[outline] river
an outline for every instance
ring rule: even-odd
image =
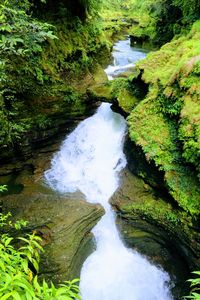
[[[81,295],[83,300],[171,300],[172,296],[170,290],[170,278],[168,274],[159,267],[153,265],[144,257],[138,253],[124,246],[115,224],[115,215],[110,206],[109,200],[120,184],[120,179],[119,174],[126,165],[126,160],[123,150],[123,143],[126,130],[126,122],[123,117],[113,112],[110,108],[110,104],[104,102],[93,116],[81,122],[71,134],[67,136],[60,149],[53,157],[50,169],[45,172],[45,178],[48,184],[55,190],[61,193],[80,191],[84,194],[87,201],[93,203],[99,203],[105,208],[105,214],[93,230],[96,243],[96,250],[87,258],[82,267],[80,279],[80,285]],[[139,49],[131,48],[129,39],[115,43],[113,51],[113,64],[107,67],[105,71],[110,79],[129,69],[140,59],[144,58],[146,53]]]
[[[127,39],[118,41],[114,46],[113,49],[112,55],[113,59],[113,63],[106,68],[105,71],[106,72],[109,79],[110,80],[115,79],[113,78],[127,71],[131,68],[134,67],[137,62],[138,61],[146,57],[146,55],[148,51],[144,49],[133,47],[130,46],[130,40],[128,37]]]

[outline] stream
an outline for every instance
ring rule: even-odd
[[[71,134],[67,136],[60,149],[54,156],[51,163],[51,168],[45,172],[45,177],[46,181],[51,188],[61,193],[66,193],[80,191],[84,194],[87,201],[93,203],[99,203],[105,208],[105,214],[94,228],[93,231],[96,243],[96,250],[87,258],[82,267],[80,279],[80,285],[81,295],[83,300],[169,300],[173,299],[170,291],[170,276],[160,267],[154,266],[145,257],[134,251],[125,247],[121,239],[115,223],[115,215],[109,203],[109,199],[120,185],[120,172],[126,167],[126,160],[123,150],[124,137],[126,133],[126,122],[122,116],[113,112],[108,103],[103,103],[93,116],[81,122]],[[136,61],[145,57],[146,53],[142,50],[130,47],[130,42],[127,38],[126,40],[117,42],[114,46],[113,53],[113,64],[109,66],[105,70],[110,80],[135,65]]]
[[[146,54],[149,52],[146,50],[141,48],[131,47],[130,44],[130,40],[128,37],[127,39],[118,41],[114,46],[113,49],[112,55],[113,59],[113,63],[106,68],[105,71],[107,75],[109,80],[113,79],[124,72],[128,71],[130,68],[134,67],[137,62],[138,61],[146,57]]]

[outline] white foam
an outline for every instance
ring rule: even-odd
[[[45,176],[46,180],[51,187],[56,190],[63,193],[79,190],[83,193],[88,201],[94,203],[100,203],[104,206],[106,213],[93,230],[97,247],[96,251],[88,257],[83,266],[81,273],[80,289],[83,300],[171,300],[172,298],[169,288],[170,276],[161,269],[153,265],[145,258],[136,252],[124,246],[119,236],[115,223],[115,216],[108,202],[108,201],[119,185],[119,172],[126,166],[126,160],[123,151],[123,141],[126,129],[126,124],[124,119],[119,115],[111,111],[110,104],[104,103],[100,107],[95,115],[80,123],[76,129],[67,137],[58,153],[53,157],[51,169],[45,172]],[[115,59],[115,66],[109,66],[106,71],[111,80],[116,73],[129,68],[133,63],[129,61],[119,64],[119,54]],[[126,41],[122,41],[122,52],[126,50],[131,45]],[[116,51],[120,52],[120,41],[116,47]]]
[[[79,124],[77,128],[65,139],[60,151],[53,157],[51,169],[45,173],[45,178],[51,187],[61,192],[72,192],[78,190],[82,191],[85,195],[87,200],[94,203],[100,202],[104,206],[106,213],[93,230],[97,245],[97,249],[85,262],[82,269],[80,287],[83,300],[170,300],[171,296],[167,285],[170,280],[169,275],[162,270],[152,265],[143,257],[137,253],[125,247],[120,239],[115,223],[115,217],[109,205],[108,200],[117,188],[119,184],[119,172],[126,166],[126,160],[122,150],[123,148],[123,139],[126,128],[125,120],[119,115],[111,111],[109,104],[104,102],[93,117],[87,119]]]
[[[109,80],[112,80],[118,75],[135,66],[136,62],[146,57],[147,52],[141,49],[136,48],[134,47],[130,47],[130,40],[128,37],[128,39],[117,42],[114,46],[112,54],[113,58],[113,64],[109,65],[105,70]]]

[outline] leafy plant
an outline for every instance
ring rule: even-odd
[[[46,42],[57,38],[53,33],[54,27],[50,24],[33,19],[30,13],[31,3],[27,0],[15,1],[17,0],[4,0],[0,6],[0,74],[1,72],[0,81],[0,142],[7,145],[19,140],[24,132],[28,131],[30,124],[29,125],[26,120],[18,120],[19,111],[18,110],[18,99],[17,95],[29,87],[24,84],[21,85],[20,81],[23,76],[31,76],[41,84],[46,78],[39,66],[39,62],[43,46]]]
[[[3,300],[9,299],[22,300],[32,299],[37,300],[47,300],[54,299],[65,300],[80,299],[78,284],[78,279],[70,281],[66,281],[57,287],[52,283],[48,284],[44,279],[41,284],[37,274],[39,270],[40,253],[44,251],[41,245],[41,238],[34,233],[27,234],[26,237],[19,237],[15,238],[6,233],[1,234],[0,241],[0,298]],[[6,215],[0,214],[0,231],[16,228],[14,229],[18,230],[27,225],[27,222],[21,220],[13,224],[8,218],[12,215],[9,213]],[[17,243],[21,245],[17,248],[13,245]]]
[[[198,276],[197,278],[189,279],[190,284],[192,291],[191,289],[191,293],[190,295],[185,297],[185,299],[200,300],[200,271],[195,271],[191,273],[194,274]]]
[[[7,191],[7,186],[5,185],[0,185],[0,193],[6,191]]]

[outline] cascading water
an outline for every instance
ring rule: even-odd
[[[83,300],[172,300],[168,285],[170,279],[168,274],[159,268],[154,266],[138,253],[124,246],[119,236],[115,223],[115,216],[108,202],[108,201],[119,185],[119,172],[126,166],[126,159],[123,153],[123,140],[126,129],[126,124],[124,118],[110,110],[110,104],[105,103],[100,106],[95,115],[80,123],[76,129],[65,139],[60,151],[53,157],[51,169],[45,172],[45,177],[49,185],[54,189],[62,193],[69,192],[81,191],[89,202],[96,203],[101,203],[105,209],[105,214],[93,230],[96,242],[96,251],[87,258],[82,268],[80,286],[81,294]]]
[[[136,62],[146,57],[147,52],[143,49],[130,47],[130,40],[128,37],[128,39],[120,41],[119,41],[114,45],[112,54],[113,58],[113,64],[108,66],[105,70],[109,79],[111,80],[115,77],[123,72],[125,72],[130,68],[135,66]]]

